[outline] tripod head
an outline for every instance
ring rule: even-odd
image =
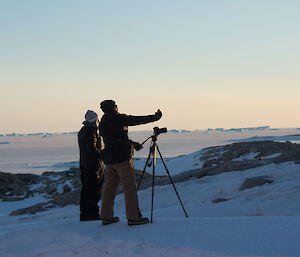
[[[167,132],[167,128],[166,127],[162,128],[154,127],[153,130],[154,131],[153,135],[152,135],[145,140],[141,145],[142,145],[147,142],[151,137],[152,139],[152,141],[155,142],[157,141],[157,136],[162,133],[166,133]]]

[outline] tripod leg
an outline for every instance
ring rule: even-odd
[[[153,217],[153,213],[154,197],[154,181],[155,175],[156,159],[156,143],[153,143],[152,149],[153,153],[153,164],[152,162],[153,168],[153,172],[152,176],[153,174],[152,181],[152,195],[151,210],[151,222],[152,224]]]
[[[180,198],[176,188],[174,184],[170,174],[163,158],[158,146],[156,146],[157,149],[161,159],[168,175],[170,180],[172,184],[176,194],[181,205],[186,217],[188,217],[188,215]]]
[[[142,174],[139,180],[139,182],[137,186],[137,191],[138,191],[143,177],[147,166],[150,159],[151,154],[151,150],[150,149],[148,156],[148,157],[145,164]]]

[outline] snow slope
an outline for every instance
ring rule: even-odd
[[[185,171],[192,170],[197,168],[201,168],[203,164],[203,162],[199,160],[203,153],[203,150],[190,154],[181,156],[179,156],[170,158],[166,158],[163,156],[164,159],[167,167],[171,175],[179,174],[180,173]],[[156,174],[159,175],[167,175],[166,171],[161,160],[159,156],[157,156],[156,169]],[[134,165],[136,169],[143,170],[146,162],[147,158],[136,158],[134,162]],[[146,171],[147,171],[152,174],[152,168],[146,167]]]
[[[78,206],[70,206],[63,208],[59,208],[33,215],[15,216],[7,216],[8,210],[18,203],[1,203],[0,230],[0,257],[19,257],[100,256],[200,256],[204,257],[237,256],[287,256],[296,257],[300,256],[300,246],[299,242],[300,228],[300,166],[293,163],[285,163],[277,165],[273,164],[259,168],[226,173],[175,184],[190,218],[185,217],[174,191],[170,185],[155,188],[154,213],[154,223],[135,227],[128,227],[124,213],[124,200],[123,195],[117,195],[115,203],[115,214],[122,220],[118,223],[103,227],[99,221],[78,222],[79,212]],[[265,175],[274,178],[274,183],[261,186],[242,191],[238,189],[246,178]],[[140,207],[144,216],[150,216],[151,188],[139,192]],[[225,198],[229,201],[213,203],[216,198]]]

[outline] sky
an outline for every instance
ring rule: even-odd
[[[274,127],[300,127],[300,100],[300,64],[300,28],[300,1],[252,0],[212,0],[208,1],[196,0],[154,0],[150,1],[136,0],[121,1],[84,0],[16,0],[10,1],[0,0],[0,133],[62,132],[79,130],[87,109],[95,110],[101,118],[100,102],[106,99],[115,99],[120,112],[132,115],[151,115],[159,108],[163,113],[162,119],[155,123],[131,128],[134,130],[148,130],[155,126],[182,129],[233,128],[267,125]]]

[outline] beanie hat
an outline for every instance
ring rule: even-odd
[[[104,113],[110,112],[113,111],[116,106],[116,105],[115,101],[111,100],[104,100],[106,101],[102,101],[100,105],[100,107]]]
[[[85,120],[88,122],[96,122],[94,121],[98,120],[98,116],[97,113],[93,112],[95,111],[89,110],[88,110],[85,115]]]

